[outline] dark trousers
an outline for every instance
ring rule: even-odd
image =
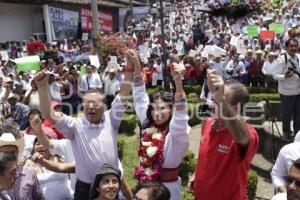
[[[90,189],[91,185],[83,182],[77,179],[75,186],[75,189],[74,200],[88,200],[89,198]]]
[[[111,107],[111,105],[115,97],[116,96],[111,95],[107,95],[106,97],[106,101],[107,109],[110,109]]]
[[[249,82],[250,82],[252,87],[258,87],[258,83],[260,86],[261,87],[265,87],[265,78],[263,74],[261,73],[262,74],[249,75]]]
[[[290,96],[280,95],[281,102],[282,120],[282,126],[283,134],[287,136],[291,136],[292,132],[291,130],[290,123],[293,116],[293,125],[294,133],[296,134],[300,129],[300,94],[298,95],[294,95]]]

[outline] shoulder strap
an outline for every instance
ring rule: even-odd
[[[89,86],[88,76],[86,76],[87,86],[88,84],[88,90],[90,90],[90,84]]]

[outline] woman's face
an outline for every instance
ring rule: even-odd
[[[148,200],[149,198],[149,190],[145,188],[143,188],[139,190],[135,195],[135,199],[138,200]]]
[[[172,111],[170,107],[167,103],[160,99],[156,100],[152,103],[153,110],[152,108],[151,114],[154,121],[156,125],[162,125],[164,124],[170,119]]]
[[[101,200],[111,200],[116,199],[116,197],[120,189],[120,185],[119,181],[116,176],[112,175],[105,175],[101,180],[99,183],[98,187],[96,189],[99,193],[98,198],[99,196]]]
[[[38,142],[40,141],[37,141],[34,145],[33,149],[33,153],[37,152],[44,156],[46,159],[50,157],[50,153],[49,152],[43,145]]]

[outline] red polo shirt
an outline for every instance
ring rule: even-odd
[[[259,140],[256,130],[251,126],[247,124],[250,134],[250,142],[243,157],[240,152],[240,148],[238,144],[236,144],[233,138],[230,134],[227,129],[217,131],[211,128],[214,120],[208,119],[204,128],[200,145],[198,161],[194,185],[194,193],[197,200],[247,200],[247,173],[250,167],[250,163],[258,148]]]

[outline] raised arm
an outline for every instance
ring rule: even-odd
[[[134,85],[133,90],[134,105],[135,111],[142,125],[144,123],[147,118],[147,115],[146,115],[149,103],[149,98],[146,92],[146,89],[143,77],[142,72],[141,66],[139,61],[137,60],[134,65],[134,69],[133,84]]]
[[[127,103],[132,89],[133,67],[138,61],[138,56],[133,49],[126,52],[127,65],[128,64],[125,71],[125,77],[120,89],[119,94],[119,96],[121,100],[123,103]]]
[[[48,86],[49,74],[47,71],[41,71],[36,75],[34,79],[38,87],[39,99],[41,103],[40,108],[41,106],[41,110],[47,120],[51,121],[54,125],[55,124],[61,119],[62,115],[58,112],[54,111],[53,107],[51,105],[51,100],[50,98]]]
[[[61,173],[75,173],[75,164],[74,162],[68,163],[63,163],[51,160],[48,160],[44,158],[43,157],[40,153],[36,152],[32,157],[32,159],[33,161],[38,163],[49,170],[54,172]]]
[[[50,139],[46,136],[42,128],[42,123],[41,119],[37,116],[33,116],[35,117],[29,122],[31,127],[34,131],[34,132],[36,135],[39,141],[44,147],[48,149],[52,149],[53,148],[53,144],[52,144]]]
[[[207,82],[210,92],[211,90],[214,94],[215,100],[218,106],[219,116],[220,120],[225,123],[226,128],[227,128],[234,139],[236,143],[244,147],[247,147],[249,143],[250,139],[249,132],[246,123],[240,118],[242,117],[238,117],[240,113],[238,113],[228,101],[228,96],[232,95],[230,94],[229,93],[225,99],[225,87],[224,82],[221,76],[218,75],[216,71],[212,69],[208,69],[208,77]]]

